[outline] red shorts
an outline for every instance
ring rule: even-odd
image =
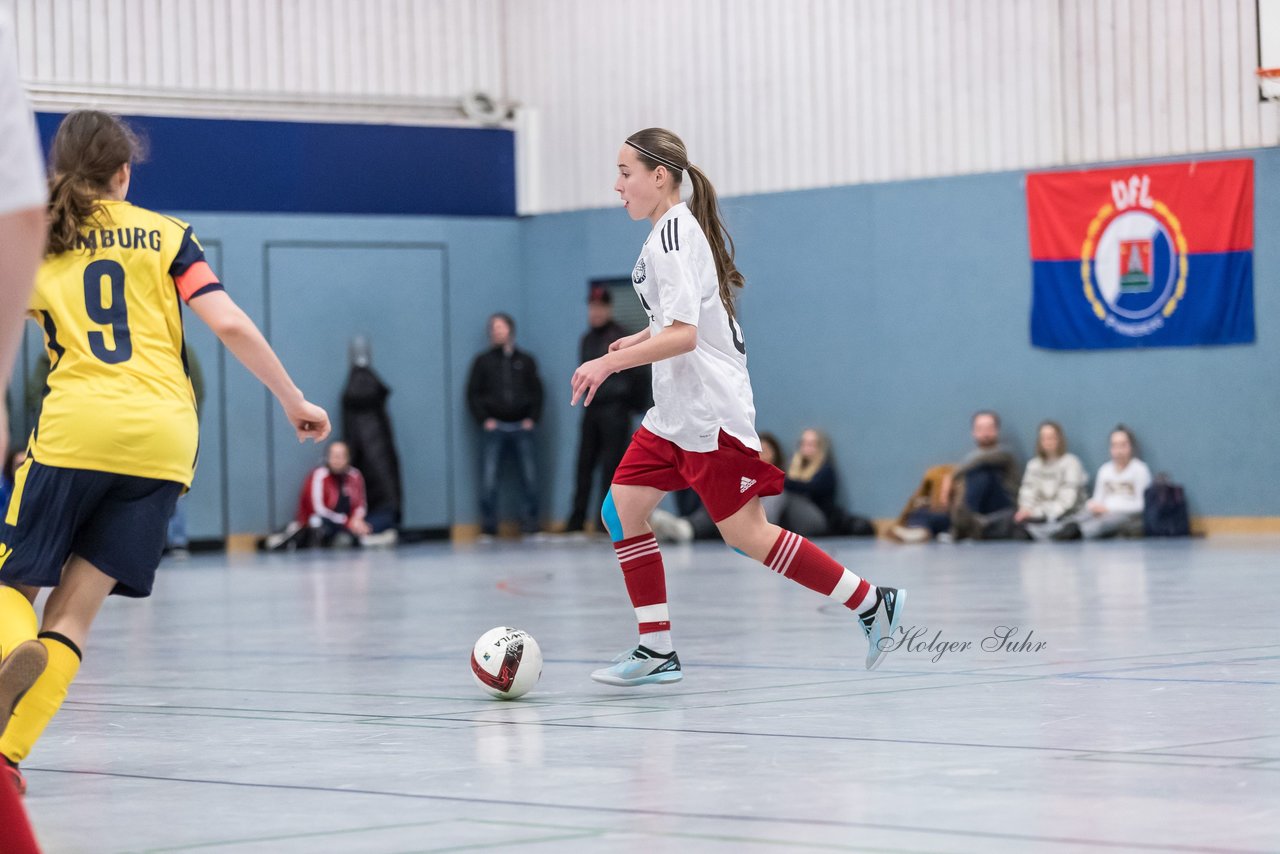
[[[762,461],[760,454],[722,430],[719,435],[719,449],[709,452],[689,452],[641,427],[635,434],[613,477],[614,484],[649,486],[669,493],[691,487],[698,494],[713,520],[719,522],[737,512],[755,497],[781,494],[785,477],[781,470]]]

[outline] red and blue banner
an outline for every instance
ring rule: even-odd
[[[1033,273],[1032,345],[1054,349],[1081,349],[1232,344],[1254,342],[1253,271],[1254,161],[1238,159],[1138,166],[1113,169],[1028,174],[1026,187]]]

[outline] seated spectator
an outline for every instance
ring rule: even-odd
[[[1026,525],[1057,521],[1076,512],[1084,502],[1087,476],[1079,459],[1069,452],[1062,428],[1055,421],[1045,421],[1039,426],[1035,456],[1027,463],[1018,495],[1017,508],[999,512],[989,519],[978,535],[980,539],[1032,539]]]
[[[337,441],[330,444],[326,452],[326,464],[317,468],[309,475],[300,493],[298,513],[295,520],[312,531],[311,541],[312,545],[332,546],[341,534],[353,544],[372,530],[366,521],[367,507],[364,480],[360,472],[351,466],[349,449],[345,442]]]
[[[326,448],[326,463],[313,470],[304,481],[300,490],[297,515],[285,530],[267,538],[263,546],[269,550],[275,550],[311,547],[354,546],[372,532],[366,520],[367,506],[364,480],[360,472],[351,466],[349,449],[345,442],[335,441]]]
[[[1013,507],[1018,484],[1017,463],[1013,455],[1000,441],[1000,422],[998,414],[988,409],[974,414],[971,423],[972,436],[976,446],[943,480],[938,489],[938,503],[951,511],[947,514],[923,508],[908,515],[904,523],[894,527],[893,534],[902,542],[923,542],[932,536],[959,539],[981,535],[983,528],[995,518],[995,514]]]
[[[903,542],[924,542],[934,530],[941,532],[949,530],[951,513],[949,503],[942,499],[942,485],[951,483],[951,476],[955,466],[951,464],[934,465],[926,470],[918,487],[908,499],[896,522],[890,530],[890,538]]]
[[[1144,462],[1136,457],[1136,443],[1131,431],[1121,424],[1110,433],[1110,460],[1102,465],[1098,472],[1092,497],[1082,509],[1056,522],[1028,525],[1028,530],[1034,538],[1060,540],[1105,538],[1121,533],[1140,533],[1144,506],[1144,493],[1153,480],[1150,471]]]
[[[787,470],[783,493],[787,498],[787,524],[777,523],[791,530],[806,528],[811,532],[801,535],[807,537],[820,536],[838,528],[843,513],[836,505],[837,476],[829,458],[830,448],[828,437],[816,429],[804,429]]]

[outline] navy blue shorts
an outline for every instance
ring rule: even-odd
[[[118,582],[112,593],[132,597],[149,597],[167,537],[167,525],[184,486],[176,482],[88,470],[47,466],[29,459],[17,473],[14,491],[0,533],[0,582],[49,588],[60,584],[63,567],[71,555],[78,555]]]

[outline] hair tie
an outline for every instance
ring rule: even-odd
[[[626,144],[645,155],[661,164],[678,171],[685,171],[689,166],[680,166],[667,158],[653,152],[630,140],[625,140]]]

